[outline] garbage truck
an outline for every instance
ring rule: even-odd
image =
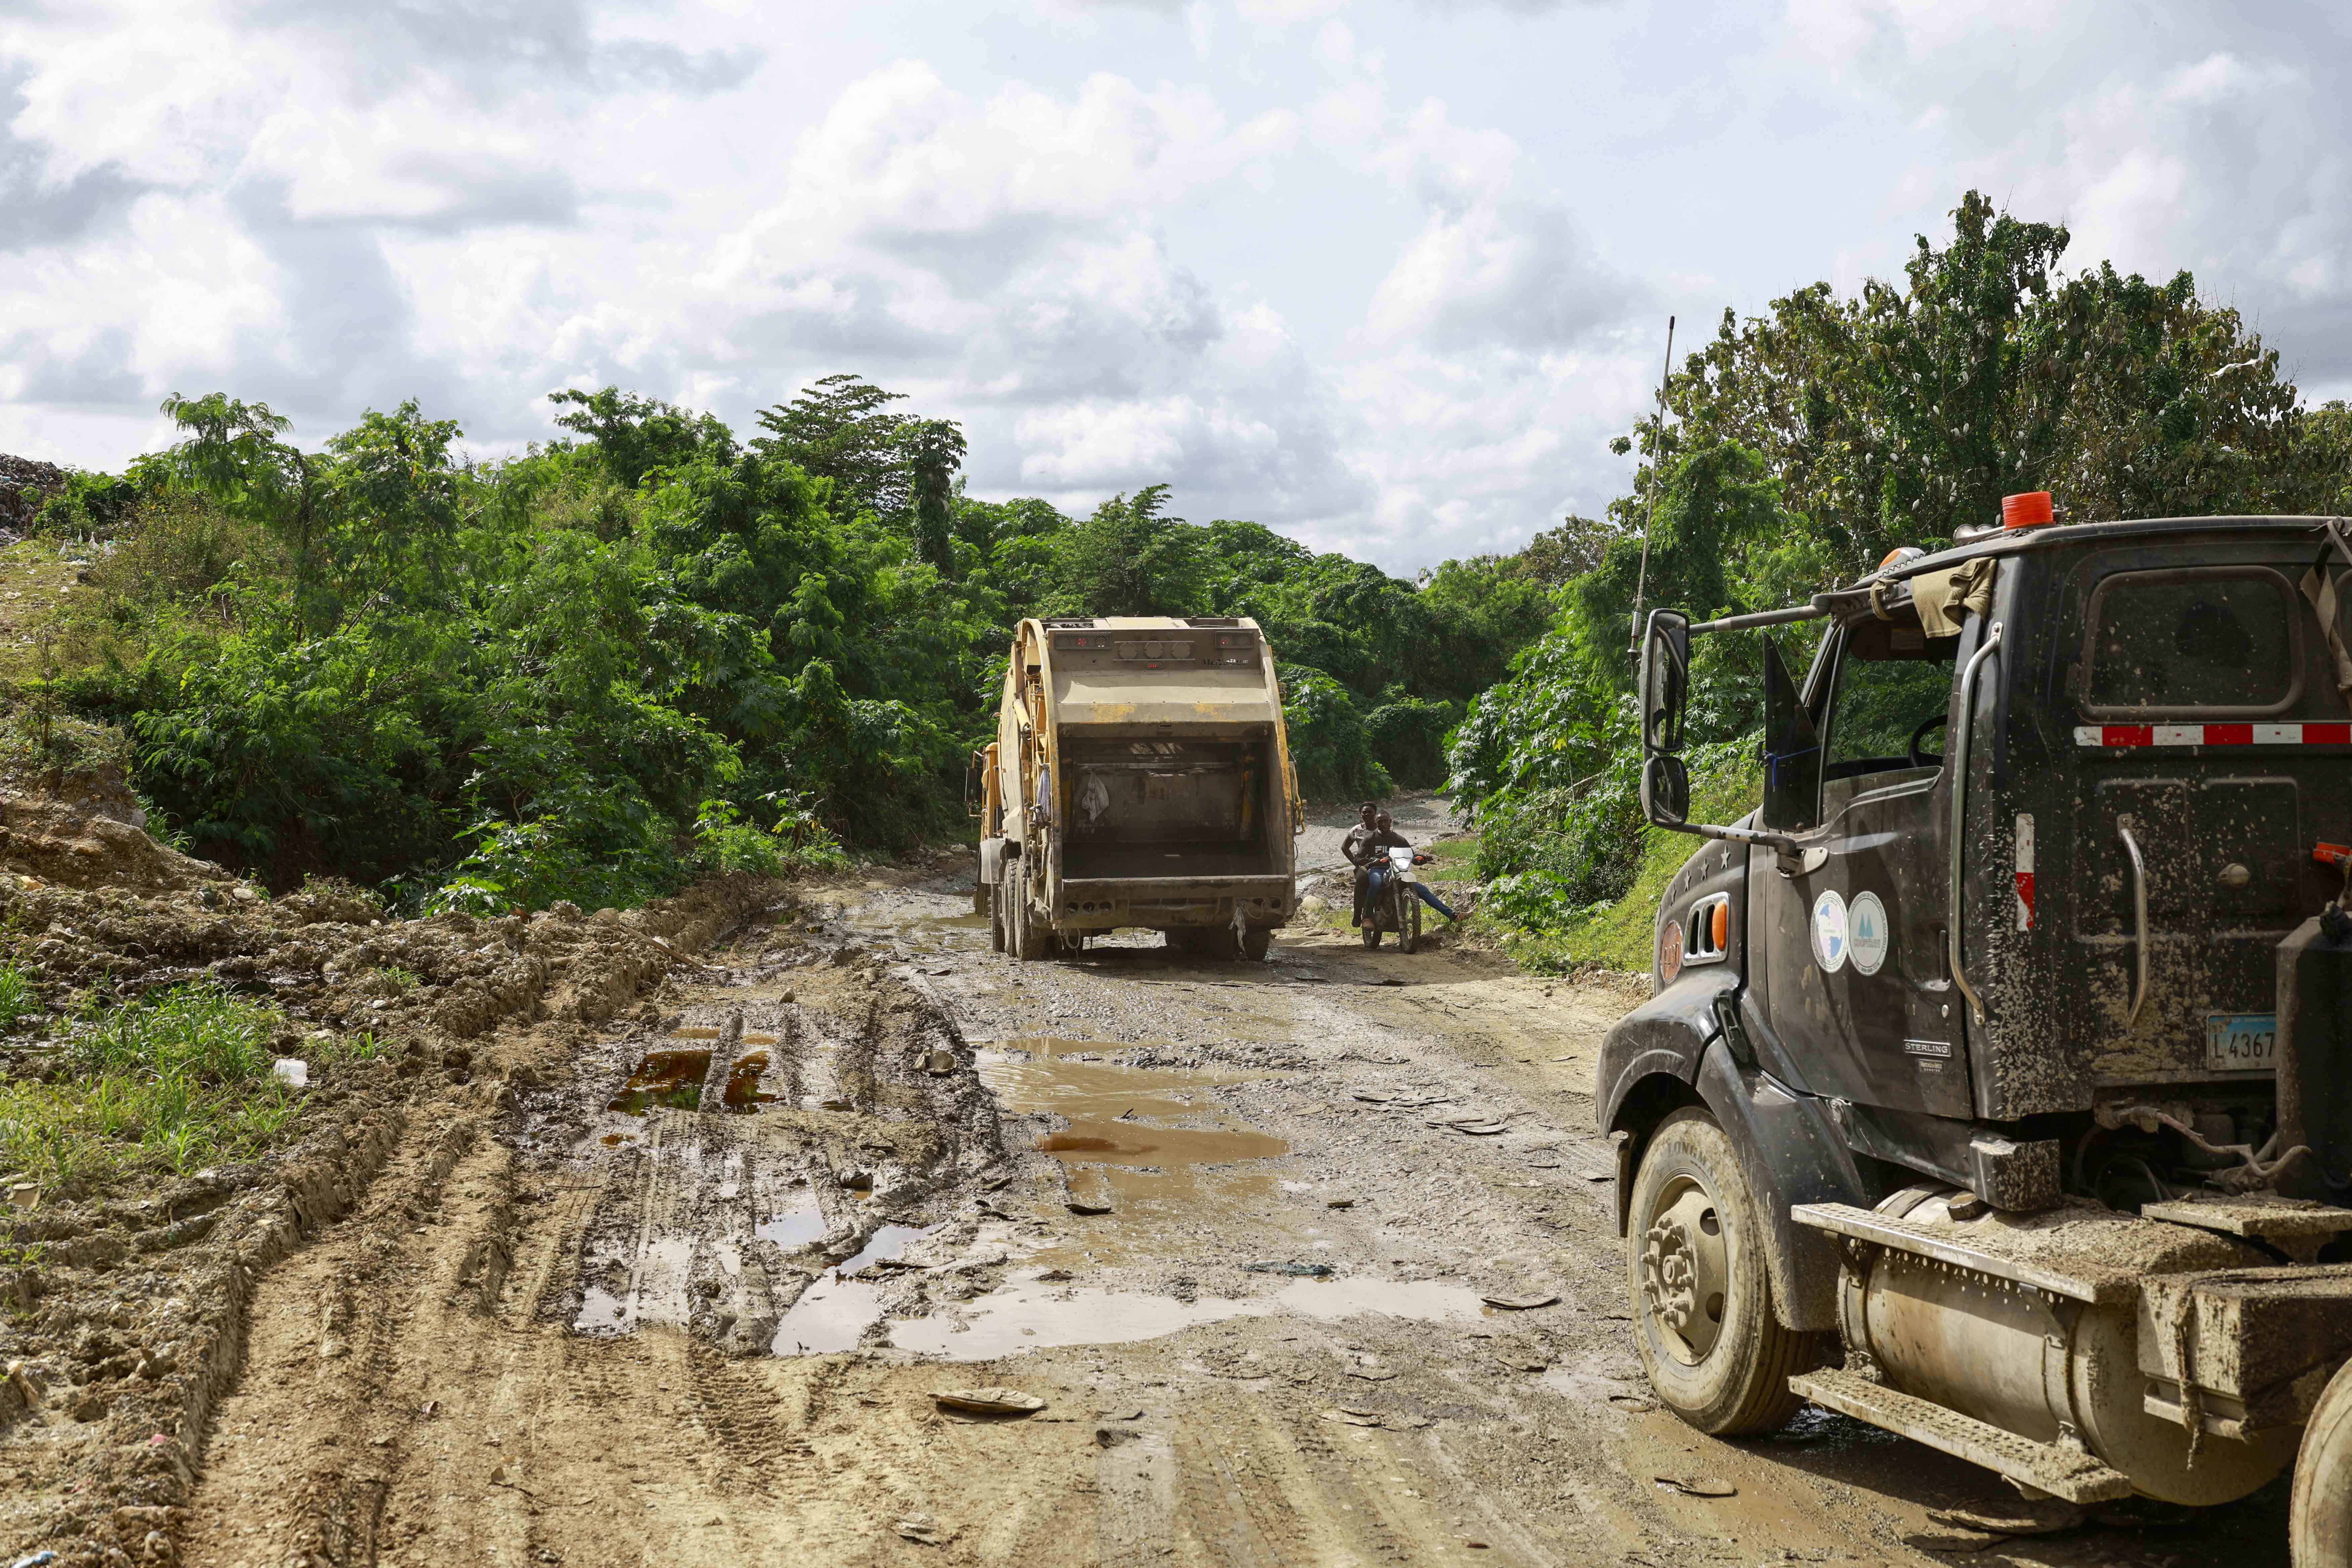
[[[1304,827],[1273,654],[1258,625],[1246,617],[1067,617],[1023,620],[1013,639],[994,742],[973,756],[968,795],[981,822],[973,908],[990,917],[992,945],[1027,961],[1075,954],[1090,940],[1121,927],[1161,931],[1168,946],[1201,956],[1261,959],[1296,906],[1294,837]]]
[[[1617,1214],[1639,1352],[1657,1395],[1692,1426],[1723,1436],[1775,1428],[1807,1400],[1993,1469],[2031,1498],[2223,1505],[2292,1470],[2289,1535],[2298,1568],[2352,1568],[2352,529],[2343,520],[2260,516],[2063,521],[2039,491],[1937,551],[1897,550],[1864,578],[1780,610],[1704,620],[1660,608],[1640,626],[1641,804],[1650,824],[1701,838],[1655,911],[1652,995],[1606,1035],[1597,1091],[1600,1126],[1618,1141]],[[1733,823],[1693,822],[1684,719],[1695,675],[1759,687],[1761,805]]]

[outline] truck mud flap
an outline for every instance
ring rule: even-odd
[[[1836,1243],[1827,1233],[1793,1222],[1790,1209],[1803,1204],[1869,1202],[1862,1175],[1819,1099],[1794,1093],[1761,1071],[1738,1068],[1720,1037],[1706,1044],[1694,1088],[1730,1137],[1759,1209],[1773,1220],[1766,1234],[1768,1263],[1777,1314],[1783,1326],[1799,1332],[1835,1330],[1840,1262]]]

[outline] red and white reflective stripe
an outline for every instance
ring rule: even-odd
[[[2352,722],[2268,724],[2239,723],[2078,726],[2074,732],[2078,747],[2108,749],[2165,747],[2274,745],[2352,745]]]
[[[2015,816],[2015,867],[2016,929],[2021,931],[2032,930],[2036,922],[2036,899],[2034,820],[2031,814],[2020,813]]]

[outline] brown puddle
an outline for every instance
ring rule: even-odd
[[[606,1147],[615,1147],[625,1142],[634,1141],[635,1135],[615,1132],[604,1135],[601,1141]]]
[[[712,1052],[706,1049],[656,1049],[646,1054],[621,1089],[608,1104],[607,1110],[638,1115],[656,1107],[685,1110],[698,1109],[702,1083]]]
[[[747,1033],[741,1037],[741,1043],[747,1047],[771,1047],[777,1044],[777,1037],[772,1034],[753,1033]]]
[[[1078,1154],[1088,1162],[1162,1166],[1214,1163],[1275,1158],[1289,1152],[1286,1141],[1250,1130],[1174,1128],[1073,1121],[1070,1131],[1041,1137],[1034,1146],[1041,1152]]]
[[[730,1111],[751,1113],[759,1104],[774,1102],[779,1096],[760,1090],[761,1082],[771,1063],[769,1052],[754,1049],[732,1063],[723,1094],[723,1105]]]
[[[1072,1061],[1072,1055],[1131,1051],[1137,1045],[1033,1036],[981,1052],[981,1075],[1009,1109],[1052,1113],[1066,1123],[1033,1144],[1067,1167],[1071,1199],[1108,1206],[1108,1215],[1093,1215],[1066,1246],[1037,1256],[1099,1263],[1132,1248],[1140,1257],[1162,1252],[1171,1237],[1193,1237],[1207,1226],[1287,1256],[1314,1247],[1322,1211],[1286,1203],[1269,1164],[1290,1152],[1286,1141],[1235,1121],[1214,1091],[1264,1075],[1247,1072],[1134,1068],[1113,1061]]]

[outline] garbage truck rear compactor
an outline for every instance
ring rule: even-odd
[[[1001,703],[997,740],[974,758],[973,807],[982,819],[974,910],[990,914],[993,943],[1027,960],[1065,954],[1118,926],[1159,929],[1171,946],[1203,954],[1261,957],[1295,907],[1293,836],[1303,827],[1272,656],[1259,627],[1248,618],[1110,618],[1024,619],[1015,634]]]
[[[1699,624],[1662,609],[1645,619],[1641,661],[1643,806],[1651,823],[1707,838],[1670,884],[1655,920],[1654,994],[1607,1036],[1598,1083],[1601,1126],[1619,1138],[1618,1206],[1640,1353],[1657,1394],[1691,1426],[1724,1436],[1775,1427],[1808,1399],[1996,1470],[2025,1493],[2089,1503],[2135,1493],[2194,1506],[2238,1500],[2293,1467],[2290,1536],[2298,1568],[2352,1568],[2352,991],[2351,529],[2340,520],[2245,516],[2057,525],[2040,493],[1937,554],[1899,550],[1865,580],[1792,609]],[[1696,642],[1735,629],[1761,670],[1762,806],[1735,826],[1692,825],[1681,729]],[[1809,673],[1780,656],[1796,622],[1817,624]]]

